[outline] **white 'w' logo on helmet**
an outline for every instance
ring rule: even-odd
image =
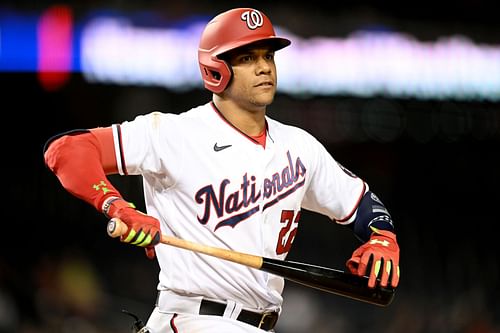
[[[241,15],[241,19],[245,21],[249,29],[253,30],[263,25],[263,17],[261,13],[259,11],[255,10],[250,10],[252,11],[246,11]]]

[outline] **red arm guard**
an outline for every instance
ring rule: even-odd
[[[117,165],[114,153],[114,146],[111,127],[93,129],[89,131],[75,132],[64,135],[56,139],[50,143],[44,155],[45,162],[48,167],[58,178],[63,187],[70,193],[94,206],[98,211],[102,211],[102,206],[105,199],[112,196],[121,197],[119,191],[115,189],[105,175],[117,172]]]

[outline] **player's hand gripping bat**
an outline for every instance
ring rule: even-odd
[[[395,288],[377,286],[374,288],[368,288],[368,276],[361,277],[340,270],[313,265],[304,263],[282,260],[273,259],[204,245],[177,238],[172,236],[161,235],[161,243],[223,259],[274,274],[296,283],[356,300],[380,306],[387,306],[392,302],[395,292]],[[108,222],[107,231],[111,237],[118,237],[127,231],[127,225],[118,219],[114,218]]]

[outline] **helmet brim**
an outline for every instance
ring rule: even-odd
[[[276,51],[284,48],[290,45],[291,41],[288,39],[281,37],[273,36],[268,37],[260,38],[257,39],[253,38],[240,40],[239,42],[233,44],[226,48],[222,48],[218,50],[214,55],[218,57],[227,52],[232,51],[244,47],[250,47],[255,44],[259,45],[263,45],[270,46],[273,51]]]

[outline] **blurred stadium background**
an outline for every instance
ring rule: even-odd
[[[151,1],[120,1],[55,2],[43,1],[1,1],[0,6],[0,89],[2,117],[4,211],[0,258],[0,332],[30,333],[53,332],[112,333],[130,331],[132,319],[120,312],[124,308],[146,320],[154,304],[158,269],[156,263],[146,260],[142,250],[111,240],[105,233],[106,218],[67,193],[43,164],[42,149],[49,136],[71,129],[104,126],[155,110],[177,113],[207,101],[211,96],[203,90],[196,62],[196,47],[201,27],[215,14],[235,6],[253,6],[267,13],[279,31],[293,39],[293,46],[277,54],[279,93],[268,114],[276,119],[305,128],[324,143],[338,161],[368,182],[389,208],[397,225],[401,252],[401,283],[394,302],[385,309],[286,283],[284,312],[276,330],[281,333],[315,332],[358,333],[487,333],[500,332],[500,262],[497,241],[500,230],[498,213],[500,178],[500,23],[494,2],[479,0],[386,3],[382,1],[289,2],[251,2]],[[305,212],[289,259],[340,268],[358,244],[351,233],[315,214]],[[141,179],[115,176],[111,178],[127,198],[142,207]]]

